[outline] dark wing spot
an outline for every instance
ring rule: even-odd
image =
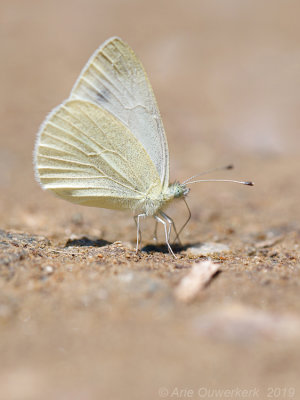
[[[110,94],[108,90],[104,88],[102,90],[97,92],[96,94],[97,98],[97,102],[101,104],[106,103],[108,103],[110,100]]]

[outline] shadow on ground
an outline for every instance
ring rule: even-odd
[[[113,243],[102,239],[91,239],[85,236],[79,239],[68,239],[65,245],[65,247],[76,247],[74,246],[83,247],[103,247],[111,244]]]

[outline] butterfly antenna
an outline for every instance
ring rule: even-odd
[[[174,242],[175,243],[178,238],[179,241],[179,236],[190,220],[191,218],[191,212],[189,207],[184,197],[183,200],[184,201],[186,206],[188,210],[188,217],[187,219],[176,235]]]
[[[201,173],[195,175],[189,178],[182,183],[185,184],[192,180],[193,179],[197,177],[201,176],[214,172],[224,170],[230,170],[234,168],[235,167],[231,164],[228,165],[211,169],[205,171]]]
[[[187,185],[190,184],[201,182],[228,182],[241,184],[243,185],[254,186],[254,183],[250,181],[239,181],[235,180],[219,179],[210,179],[206,180],[200,180],[190,181],[186,183]]]

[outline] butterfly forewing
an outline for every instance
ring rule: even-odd
[[[95,104],[80,100],[72,100],[64,103],[50,114],[41,128],[36,148],[36,171],[39,179],[44,188],[52,190],[58,195],[70,201],[90,206],[123,209],[135,209],[148,191],[150,187],[152,192],[160,193],[161,189],[160,178],[154,165],[144,148],[136,138],[118,119],[113,117],[110,113]]]
[[[90,59],[80,75],[70,95],[70,99],[78,99],[90,101],[105,109],[121,121],[140,142],[143,146],[156,168],[164,189],[169,185],[169,157],[167,141],[156,101],[152,89],[142,65],[131,48],[119,38],[111,38],[98,49]]]

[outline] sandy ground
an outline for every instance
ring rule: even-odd
[[[299,398],[300,339],[299,160],[299,62],[299,2],[234,0],[94,1],[20,1],[2,0],[0,6],[1,51],[0,132],[0,399],[73,399],[252,398]],[[195,184],[188,198],[193,218],[182,235],[183,247],[177,249],[176,261],[166,252],[161,231],[157,247],[152,242],[153,222],[143,222],[143,250],[136,255],[133,249],[136,233],[131,214],[83,208],[68,203],[42,191],[33,179],[32,154],[37,129],[47,113],[67,96],[79,72],[91,54],[104,40],[118,34],[132,46],[143,61],[155,91],[167,131],[171,161],[171,178],[180,180],[211,167],[235,163],[236,170],[216,175],[256,181],[253,188],[229,184]],[[186,304],[175,296],[176,288],[193,264],[209,258],[221,268],[203,291]],[[229,251],[207,255],[191,255],[189,248],[205,242],[228,245]],[[169,211],[179,225],[185,220],[185,204],[177,203]]]

